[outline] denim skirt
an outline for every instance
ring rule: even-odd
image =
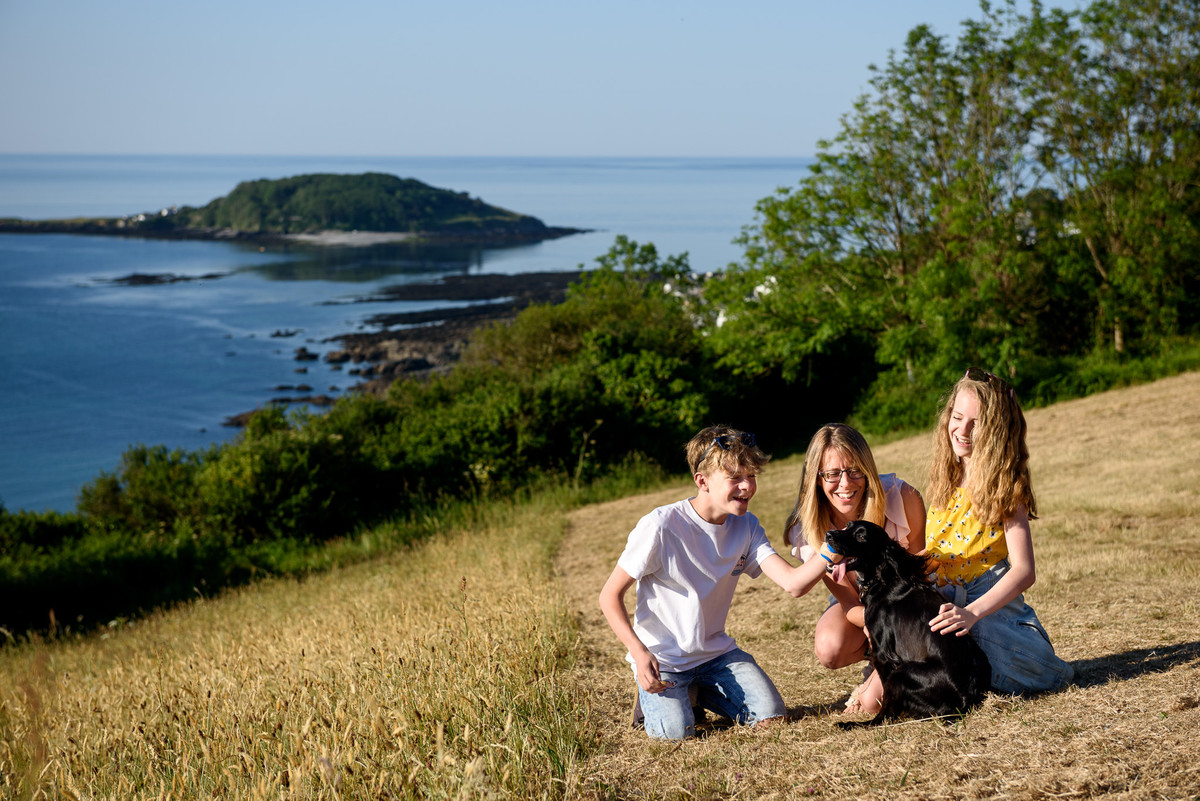
[[[1008,604],[976,622],[970,633],[988,657],[992,673],[992,691],[1006,694],[1030,693],[1060,688],[1074,679],[1074,668],[1057,656],[1043,627],[1033,609],[1025,602],[1022,593]],[[949,584],[938,588],[942,595],[957,606],[964,607],[986,593],[1012,566],[1005,559],[980,576],[964,585]]]

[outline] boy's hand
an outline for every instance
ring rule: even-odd
[[[674,686],[674,682],[665,682],[661,680],[658,663],[654,656],[647,650],[643,655],[635,656],[635,662],[637,670],[637,678],[640,686],[649,693],[659,693]]]
[[[853,588],[853,583],[846,581],[846,566],[842,555],[832,550],[827,543],[823,543],[819,551],[807,546],[814,557],[818,557],[825,563],[828,577],[834,583]]]

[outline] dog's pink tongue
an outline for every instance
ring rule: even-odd
[[[840,582],[844,579],[846,572],[846,566],[844,561],[836,564],[831,572],[831,576],[835,582]]]

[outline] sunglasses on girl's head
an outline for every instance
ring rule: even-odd
[[[725,434],[716,436],[713,442],[704,452],[701,458],[702,463],[714,446],[724,450],[728,451],[735,442],[740,442],[748,448],[754,448],[756,445],[756,436],[752,433],[745,432],[737,435],[731,434]]]
[[[966,370],[964,377],[976,382],[994,384],[1002,391],[1006,391],[1011,398],[1013,395],[1013,389],[1011,385],[1003,379],[996,375],[988,371],[978,368],[971,367]]]

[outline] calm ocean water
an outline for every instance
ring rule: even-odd
[[[307,383],[315,394],[339,394],[355,380],[316,361],[301,375],[292,352],[301,345],[319,353],[330,348],[327,337],[363,329],[366,316],[447,305],[430,303],[349,303],[383,286],[459,273],[556,271],[592,265],[620,233],[656,245],[661,256],[687,252],[694,271],[718,270],[741,256],[732,241],[753,218],[754,203],[781,186],[793,186],[804,176],[809,159],[571,158],[393,158],[170,156],[0,156],[0,216],[33,219],[125,215],[177,205],[203,205],[245,180],[321,172],[387,172],[477,196],[486,202],[538,217],[548,224],[596,230],[535,245],[497,249],[357,249],[317,254],[299,249],[262,251],[228,243],[158,241],[81,236],[0,234],[0,500],[7,509],[71,510],[81,485],[116,467],[125,448],[138,442],[194,450],[237,435],[221,421],[284,394],[275,388]],[[133,272],[223,277],[136,288],[110,282]],[[271,336],[282,329],[302,332],[290,339]]]

